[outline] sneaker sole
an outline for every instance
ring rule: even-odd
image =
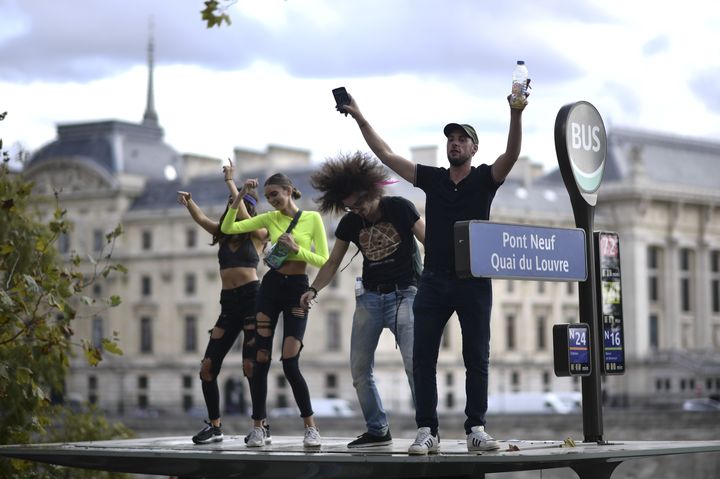
[[[304,449],[305,448],[312,449],[317,449],[321,448],[321,444],[312,445],[308,444],[303,444]]]
[[[500,449],[500,446],[496,443],[490,443],[485,446],[479,447],[472,447],[468,446],[468,452],[485,452],[492,451]]]
[[[438,454],[439,452],[439,447],[431,449],[419,451],[421,450],[413,450],[409,449],[408,452],[409,455],[419,455]]]
[[[360,448],[366,448],[377,447],[388,446],[393,444],[393,440],[388,440],[390,441],[378,442],[368,443],[364,444],[354,445],[347,444],[347,448],[351,449]]]
[[[255,448],[262,447],[265,445],[264,440],[263,442],[257,443],[249,443],[251,442],[246,443],[246,447],[251,448]]]
[[[192,440],[194,444],[199,445],[208,444],[216,442],[221,442],[223,441],[223,437],[215,437],[207,440],[201,441],[203,440],[196,440],[194,437]]]

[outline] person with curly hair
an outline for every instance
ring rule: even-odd
[[[254,377],[251,387],[253,428],[246,444],[250,447],[262,447],[267,443],[266,431],[263,427],[263,421],[266,417],[267,379],[270,365],[273,339],[280,312],[283,316],[282,362],[284,375],[291,387],[305,427],[303,445],[307,448],[321,448],[321,438],[315,422],[308,386],[299,368],[299,358],[308,321],[308,311],[300,306],[300,298],[308,287],[307,264],[321,268],[328,258],[328,245],[322,218],[317,211],[301,211],[295,203],[302,195],[285,174],[277,173],[265,180],[264,195],[274,210],[251,217],[245,214],[245,204],[238,199],[233,202],[221,225],[221,231],[226,234],[237,234],[266,229],[275,245],[270,251],[284,250],[284,254],[275,256],[276,260],[271,262],[266,254],[265,261],[272,267],[264,276],[258,295],[256,321]],[[235,219],[239,210],[241,219]]]
[[[336,106],[339,112],[352,117],[356,122],[368,146],[381,161],[398,175],[425,192],[426,198],[427,235],[422,279],[414,306],[415,324],[413,363],[416,392],[416,422],[418,429],[415,440],[408,450],[409,454],[421,455],[439,452],[437,404],[437,362],[442,334],[453,312],[457,313],[462,333],[462,353],[466,371],[466,420],[464,424],[468,451],[484,451],[498,449],[498,444],[485,430],[488,395],[488,380],[492,294],[491,280],[487,278],[459,278],[455,271],[454,244],[454,225],[459,220],[489,220],[490,208],[496,192],[511,171],[520,154],[522,135],[522,114],[528,100],[511,105],[508,97],[510,118],[506,148],[491,165],[484,164],[474,167],[471,162],[478,149],[478,135],[470,124],[448,123],[443,130],[449,168],[416,164],[394,152],[366,120],[354,98],[350,97],[350,103]]]
[[[336,273],[352,242],[363,255],[362,288],[356,288],[356,307],[353,319],[350,350],[350,363],[353,382],[368,430],[348,444],[348,448],[383,446],[391,444],[392,440],[387,415],[383,408],[373,375],[374,356],[381,333],[386,328],[392,332],[399,347],[414,403],[415,398],[412,361],[414,320],[412,308],[421,272],[420,255],[415,238],[424,243],[425,225],[415,206],[405,198],[384,195],[384,186],[390,182],[387,171],[383,165],[369,154],[359,152],[327,160],[311,177],[311,185],[323,194],[316,200],[322,213],[345,213],[335,231],[336,240],[328,260],[319,271],[312,284],[301,298],[301,305],[307,309]]]

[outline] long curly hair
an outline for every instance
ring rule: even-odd
[[[345,206],[342,200],[355,193],[367,195],[367,199],[373,200],[383,195],[384,189],[384,184],[389,178],[388,172],[381,162],[369,153],[357,151],[351,154],[340,153],[335,157],[327,159],[322,165],[319,170],[312,174],[310,179],[312,187],[323,194],[314,200],[319,204],[319,210],[324,213],[345,213]]]
[[[250,233],[245,233],[229,235],[226,234],[221,231],[220,226],[223,222],[229,207],[232,202],[232,195],[229,199],[225,209],[219,220],[217,231],[213,235],[211,246],[220,242],[231,241],[231,244],[239,244],[241,243],[250,237]],[[253,217],[257,215],[256,207],[251,202],[244,198],[243,202],[250,216]],[[259,201],[258,193],[254,190],[249,190],[246,194],[254,198],[256,203]]]

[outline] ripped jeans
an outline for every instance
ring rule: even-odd
[[[242,351],[244,372],[252,384],[251,374],[248,374],[254,354],[253,346],[255,335],[255,307],[259,284],[257,280],[236,288],[222,290],[220,295],[221,313],[214,327],[210,332],[210,338],[201,365],[200,375],[202,390],[210,420],[218,419],[220,415],[219,406],[219,390],[217,378],[221,369],[224,359],[242,330],[243,332],[243,346]]]
[[[307,324],[308,312],[300,307],[300,297],[308,289],[308,275],[286,275],[270,269],[264,276],[260,288],[257,305],[257,323],[254,370],[254,377],[250,384],[253,407],[252,419],[257,420],[264,419],[267,415],[266,407],[267,393],[267,379],[271,358],[273,340],[280,313],[283,315],[283,350],[290,341],[299,341],[298,353],[290,357],[281,356],[283,371],[291,388],[302,418],[313,416],[309,391],[306,382],[299,369],[299,357]]]

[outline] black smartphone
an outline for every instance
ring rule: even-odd
[[[346,105],[350,103],[350,97],[345,88],[346,87],[340,87],[332,90],[332,92],[336,102],[336,108],[339,108],[341,106]]]

